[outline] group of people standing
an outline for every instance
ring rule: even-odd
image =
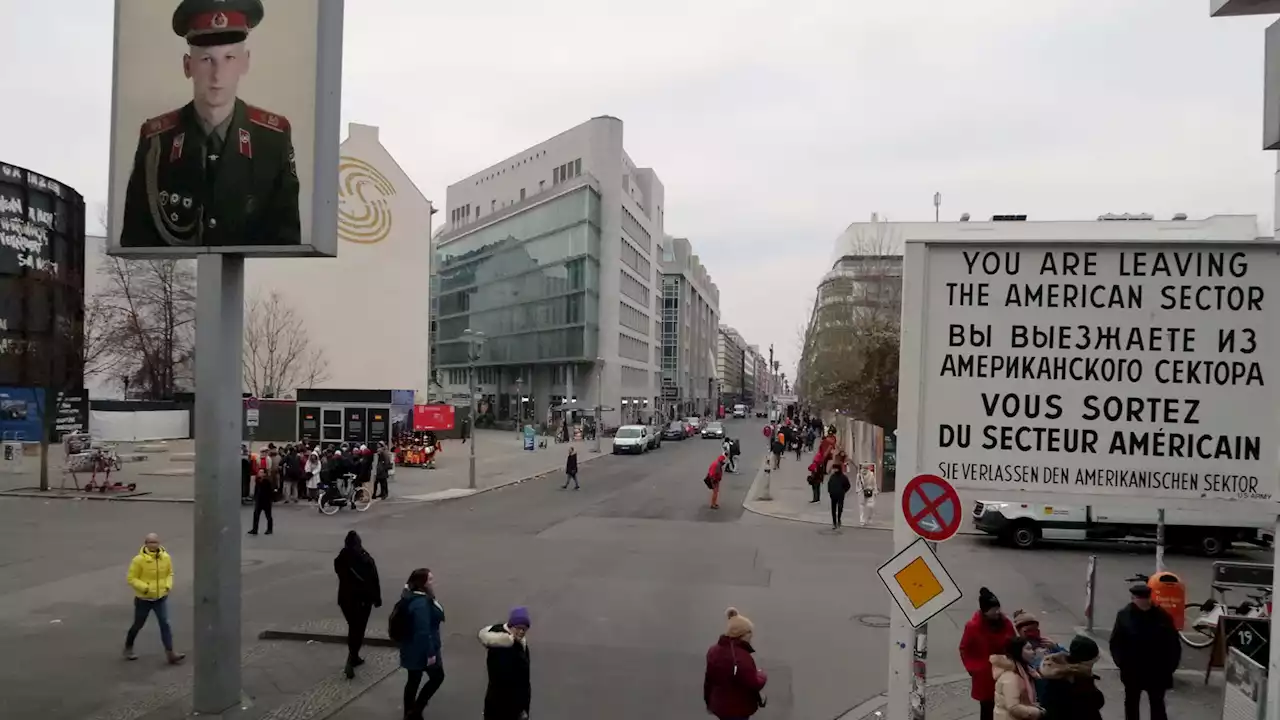
[[[272,534],[274,527],[272,509],[274,502],[293,503],[316,500],[325,488],[334,488],[347,474],[354,475],[356,486],[374,482],[372,498],[385,500],[389,495],[389,479],[395,472],[394,456],[384,442],[373,448],[363,445],[320,446],[306,443],[287,444],[280,448],[270,442],[261,454],[251,453],[247,445],[241,445],[241,502],[252,502],[254,507],[252,527],[248,534],[258,535],[260,517],[265,515],[267,521],[266,534]]]
[[[979,608],[965,626],[958,652],[971,679],[971,697],[979,703],[981,720],[1100,720],[1105,700],[1093,671],[1100,654],[1097,643],[1086,636],[1074,636],[1067,649],[1042,635],[1037,618],[1020,610],[1010,619],[1004,614],[997,596],[984,586],[979,593]],[[1151,602],[1151,589],[1144,584],[1131,587],[1131,603],[1118,613],[1110,638],[1110,652],[1119,672],[1124,691],[1124,719],[1139,720],[1141,694],[1148,694],[1151,720],[1168,720],[1164,699],[1180,660],[1181,649],[1176,629],[1168,613]]]

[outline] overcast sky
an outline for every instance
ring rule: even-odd
[[[594,0],[493,0],[483,3],[347,0],[343,120],[381,126],[381,139],[428,197],[442,206],[447,184],[598,114],[611,114],[625,121],[625,145],[638,165],[654,167],[666,186],[668,233],[690,238],[720,288],[722,318],[764,349],[772,342],[790,377],[798,354],[797,330],[807,318],[814,285],[829,265],[834,240],[846,225],[878,212],[892,220],[932,220],[934,191],[943,193],[943,218],[1025,212],[1032,219],[1089,219],[1106,212],[1255,214],[1270,228],[1275,159],[1261,149],[1263,30],[1272,18],[1209,19],[1207,0],[916,0],[646,0],[637,4]],[[93,223],[106,197],[113,4],[104,0],[0,1],[5,13],[0,49],[5,107],[0,117],[1,159],[56,177],[84,193]]]

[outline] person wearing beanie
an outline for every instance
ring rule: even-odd
[[[753,623],[735,608],[731,607],[726,610],[727,622],[725,632],[708,651],[704,679],[704,702],[708,713],[721,720],[746,720],[767,703],[761,693],[767,682],[767,674],[757,668],[753,655],[755,651],[751,643],[754,630]]]
[[[966,670],[971,678],[971,697],[979,703],[979,720],[992,720],[995,708],[995,680],[990,659],[993,655],[1003,654],[1016,633],[1012,623],[1003,613],[998,599],[990,589],[983,587],[979,590],[978,609],[965,626],[959,648],[959,654]]]
[[[1103,693],[1095,686],[1098,678],[1092,671],[1099,656],[1099,648],[1093,640],[1084,636],[1077,636],[1071,641],[1069,650],[1048,655],[1041,665],[1041,676],[1045,683],[1045,690],[1040,696],[1041,705],[1045,710],[1047,720],[1066,718],[1073,720],[1102,720],[1101,710],[1106,702]]]
[[[487,650],[486,664],[488,677],[483,716],[484,720],[528,720],[531,702],[530,658],[527,643],[527,634],[531,624],[529,610],[524,607],[516,607],[510,611],[507,622],[484,627],[479,632],[479,641]]]
[[[1042,635],[1038,618],[1032,614],[1020,609],[1014,613],[1012,621],[1017,635],[1030,641],[1035,651],[1035,656],[1029,663],[1033,669],[1038,671],[1044,659],[1051,654],[1066,652],[1066,649],[1050,639]],[[1042,678],[1036,681],[1038,693],[1043,694],[1046,683]]]
[[[1138,720],[1142,693],[1147,692],[1151,720],[1167,720],[1164,695],[1172,686],[1173,676],[1179,665],[1181,653],[1181,642],[1172,618],[1164,609],[1152,603],[1150,586],[1139,584],[1130,588],[1131,603],[1118,612],[1110,638],[1110,650],[1124,686],[1125,720]]]

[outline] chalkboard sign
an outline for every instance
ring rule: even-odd
[[[1236,650],[1249,659],[1266,667],[1269,661],[1270,647],[1270,618],[1264,617],[1224,616],[1220,617],[1214,645],[1206,671],[1205,682],[1208,683],[1212,669],[1224,667],[1227,658],[1231,650]]]

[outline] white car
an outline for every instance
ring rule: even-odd
[[[613,454],[630,453],[641,454],[648,451],[650,444],[650,431],[648,427],[643,425],[627,425],[619,428],[614,436],[612,450]]]

